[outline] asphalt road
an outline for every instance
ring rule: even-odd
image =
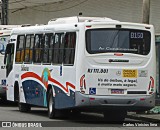
[[[48,125],[54,127],[61,128],[61,130],[71,127],[75,127],[76,130],[81,127],[85,127],[86,128],[82,130],[87,130],[90,128],[93,130],[94,128],[98,128],[98,126],[100,130],[106,127],[111,127],[111,129],[115,128],[115,127],[119,130],[119,129],[122,130],[126,129],[127,130],[129,129],[129,127],[125,127],[121,124],[123,123],[108,123],[103,120],[103,116],[102,114],[92,113],[83,113],[79,116],[70,116],[67,118],[53,119],[49,119],[47,113],[47,109],[45,108],[40,108],[32,107],[31,111],[28,113],[23,113],[19,112],[17,105],[17,104],[10,102],[1,102],[0,100],[0,121],[7,122],[11,121],[12,122],[20,122],[25,123],[26,121],[29,122],[41,122],[45,124],[45,127],[48,123]],[[137,122],[142,123],[142,121],[126,118],[125,123],[132,123]]]

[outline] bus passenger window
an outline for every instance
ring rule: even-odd
[[[55,38],[54,36],[55,40],[54,38],[53,51],[53,64],[59,64],[59,53],[60,43],[60,39],[61,35],[62,34],[59,33],[55,34]]]
[[[34,58],[33,59],[34,63],[41,63],[42,61],[42,57],[41,59],[42,55],[43,43],[43,34],[36,34],[35,37],[35,45],[33,51],[34,49]]]
[[[27,35],[26,37],[25,50],[25,58],[24,62],[31,62],[32,60],[32,53],[34,41],[34,35]]]
[[[53,47],[54,39],[54,35],[53,33],[50,37],[49,46],[50,46],[49,51],[49,63],[53,62],[52,61],[52,59],[53,53],[52,55],[53,51]]]
[[[62,64],[63,63],[64,55],[64,38],[65,34],[63,32],[60,36],[60,42],[59,55],[59,64]]]
[[[53,40],[53,34],[45,34],[44,40],[44,44],[43,57],[43,63],[51,63],[52,55]]]
[[[33,53],[34,41],[34,35],[31,35],[30,40],[30,55],[29,53],[30,57],[30,62],[34,61],[33,60]]]
[[[17,43],[16,52],[16,60],[14,61],[19,62],[23,62],[24,58],[24,48],[25,36],[23,35],[19,35],[17,39]]]
[[[76,38],[76,32],[67,32],[65,36],[65,42],[64,57],[64,62],[62,62],[66,65],[73,65],[74,63],[75,52]]]

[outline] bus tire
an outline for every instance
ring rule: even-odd
[[[105,121],[114,122],[120,122],[124,121],[127,114],[127,111],[106,111],[103,113]]]
[[[48,106],[48,117],[51,119],[55,118],[56,113],[55,106],[55,101],[53,95],[52,89],[50,89],[48,95],[48,104],[47,102]]]
[[[6,96],[1,96],[0,98],[1,102],[6,102],[7,100]]]
[[[31,106],[28,104],[23,103],[19,103],[18,105],[20,113],[21,112],[29,112],[31,110]]]
[[[71,115],[76,117],[81,115],[81,111],[80,110],[72,109],[71,111]]]

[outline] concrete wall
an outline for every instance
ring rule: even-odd
[[[30,7],[25,9],[14,11],[16,10],[10,10],[9,13],[9,24],[46,24],[50,19],[59,17],[74,16],[78,15],[80,11],[81,12],[83,13],[83,16],[103,16],[122,21],[135,22],[141,22],[142,20],[142,4],[143,0],[66,0],[64,1],[51,4],[47,4],[39,7]],[[151,17],[150,22],[155,25],[156,25],[156,32],[160,32],[160,24],[159,20],[160,14],[158,11],[160,11],[160,0],[151,0]]]

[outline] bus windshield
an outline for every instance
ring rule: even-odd
[[[8,35],[4,36],[0,36],[0,50],[1,54],[4,54],[5,50],[6,50],[6,46],[9,40],[10,36]]]
[[[90,54],[103,53],[112,52],[131,53],[143,55],[148,55],[150,51],[151,37],[151,35],[149,31],[140,30],[130,29],[91,29],[86,31],[86,44],[87,50]]]

